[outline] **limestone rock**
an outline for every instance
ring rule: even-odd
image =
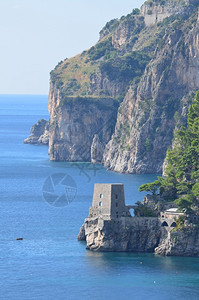
[[[80,231],[78,235],[78,240],[81,241],[85,241],[86,239],[85,232],[84,223],[80,229]]]
[[[181,0],[157,1],[153,0],[144,2],[139,16],[132,13],[107,23],[101,32],[99,42],[88,50],[77,56],[59,63],[51,73],[51,80],[48,106],[50,115],[49,132],[49,154],[51,160],[64,161],[70,161],[103,162],[108,169],[123,173],[161,173],[167,150],[171,147],[175,130],[183,124],[190,104],[189,97],[190,93],[199,89],[199,23],[198,10],[199,0]],[[38,142],[46,143],[47,139],[46,133]],[[28,140],[37,143],[37,136],[33,136]],[[97,133],[100,143],[92,139]],[[101,158],[104,146],[103,160]]]
[[[101,163],[102,161],[104,150],[105,147],[104,146],[100,141],[99,136],[96,134],[95,134],[92,142],[91,149],[91,162],[94,163]]]
[[[95,99],[91,97],[82,97],[66,98],[64,101],[60,96],[59,90],[55,86],[51,84],[51,90],[49,96],[50,127],[49,136],[49,154],[51,160],[62,161],[76,161],[91,162],[91,148],[93,141],[93,137],[97,134],[105,144],[109,141],[113,133],[116,121],[118,105],[117,101],[115,101],[109,98],[105,98]],[[101,147],[99,142],[97,146]],[[94,156],[94,147],[92,153]],[[95,153],[99,155],[101,153]],[[102,150],[98,148],[98,150]]]
[[[126,43],[130,41],[132,36],[137,34],[145,27],[144,23],[144,19],[143,16],[136,16],[136,17],[122,21],[116,29],[113,35],[112,41],[113,43],[114,48],[119,49],[121,49]],[[132,44],[133,46],[133,41]]]
[[[31,129],[30,136],[26,139],[24,141],[25,144],[39,144],[48,145],[49,141],[49,122],[43,119],[40,119],[37,124],[33,125]]]
[[[178,212],[178,208],[174,207],[174,203],[170,202],[162,201],[159,196],[146,196],[142,204],[130,205],[125,205],[124,184],[95,184],[94,189],[92,205],[89,209],[89,214],[79,232],[78,240],[86,240],[87,245],[87,249],[94,251],[145,252],[151,252],[162,255],[195,256],[199,256],[199,215],[188,216],[183,212]],[[135,215],[133,218],[128,211],[134,209]]]
[[[144,19],[146,26],[152,26],[157,23],[162,21],[166,18],[176,14],[178,15],[181,14],[188,13],[189,9],[188,5],[192,4],[197,3],[197,0],[195,0],[175,1],[175,4],[173,0],[168,0],[163,3],[162,5],[161,1],[147,1],[142,5],[141,10],[141,15],[144,16]]]
[[[177,124],[177,114],[181,117],[184,113],[182,104],[187,95],[194,90],[199,89],[199,55],[198,32],[199,25],[197,19],[197,14],[195,17],[192,29],[185,32],[185,27],[190,23],[188,18],[184,23],[184,28],[174,30],[173,32],[165,32],[165,36],[162,39],[164,46],[158,49],[156,54],[146,68],[145,72],[137,86],[133,85],[129,88],[124,100],[120,106],[115,131],[111,140],[106,146],[103,158],[106,167],[111,170],[119,172],[134,173],[161,173],[164,160],[167,151],[172,143],[173,133]],[[184,46],[184,53],[179,49],[182,42]],[[190,105],[188,101],[186,105]]]
[[[125,217],[118,220],[105,220],[94,217],[90,217],[85,220],[84,224],[81,228],[78,236],[78,240],[86,240],[88,250],[106,252],[153,252],[156,254],[166,256],[194,256],[199,257],[199,231],[198,226],[190,225],[180,230],[175,230],[169,233],[161,224],[160,219],[155,217],[153,218]]]
[[[199,257],[199,231],[198,226],[189,226],[177,231],[171,232],[170,237],[170,238],[163,239],[159,246],[155,249],[155,253],[157,254],[171,256],[195,256]]]
[[[158,218],[139,218],[125,217],[118,220],[106,220],[95,218],[86,218],[84,225],[84,229],[87,245],[87,249],[95,251],[103,251],[136,252],[153,252],[157,246],[160,240],[161,234],[165,234],[164,228],[161,228],[159,222]],[[82,230],[81,228],[79,236],[82,237]]]
[[[142,203],[145,207],[149,208],[157,217],[159,216],[161,212],[166,211],[168,209],[173,208],[177,208],[177,207],[173,201],[164,201],[160,196],[154,195],[146,195],[143,200]]]

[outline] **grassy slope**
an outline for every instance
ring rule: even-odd
[[[113,64],[116,60],[117,62],[116,66],[120,67],[120,63],[122,65],[128,55],[135,51],[139,53],[145,53],[151,57],[153,52],[155,48],[155,44],[153,41],[157,34],[157,28],[155,25],[152,31],[146,28],[139,33],[132,36],[132,38],[135,38],[135,42],[130,47],[127,44],[123,46],[122,51],[113,48],[113,47],[109,42],[112,38],[113,33],[115,29],[107,35],[94,46],[90,49],[74,57],[59,63],[51,73],[51,81],[56,84],[58,88],[62,91],[65,96],[99,96],[98,90],[96,93],[92,94],[89,89],[90,85],[90,76],[93,74],[98,72],[103,62],[108,63],[111,59]],[[122,17],[118,24],[128,22],[129,19],[134,17],[133,15],[129,15],[126,18]],[[107,96],[102,93],[101,97]],[[103,52],[105,52],[104,55],[100,56]],[[113,80],[117,78],[117,73],[115,77]],[[103,51],[104,48],[107,51]]]
[[[124,16],[119,20],[113,20],[107,23],[101,32],[105,32],[105,36],[95,45],[83,53],[59,63],[51,73],[51,81],[60,89],[62,97],[72,96],[77,97],[107,97],[106,91],[98,90],[91,92],[90,85],[90,76],[99,72],[103,72],[103,76],[107,76],[110,81],[125,81],[130,84],[134,78],[139,79],[142,74],[143,74],[145,66],[153,56],[157,45],[161,46],[161,40],[165,33],[165,28],[175,26],[176,21],[174,17],[167,18],[161,23],[148,28],[143,27],[141,31],[135,29],[136,26],[133,26],[133,22],[139,26],[142,21],[142,17],[138,16],[134,16],[132,13],[124,17]],[[131,24],[132,32],[125,45],[124,45],[119,49],[115,49],[112,44],[112,37],[117,29],[125,26],[127,24]],[[128,73],[127,79],[124,75]],[[119,71],[123,68],[122,73]]]

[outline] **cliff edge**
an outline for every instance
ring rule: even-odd
[[[198,0],[147,0],[140,9],[135,9],[126,16],[109,21],[101,31],[99,41],[91,48],[74,57],[60,62],[51,73],[49,97],[49,111],[50,115],[49,130],[49,154],[51,160],[64,161],[91,161],[95,163],[103,163],[109,169],[117,172],[130,173],[161,173],[164,160],[168,149],[171,145],[174,131],[186,122],[187,112],[192,100],[191,94],[199,89],[199,35]]]

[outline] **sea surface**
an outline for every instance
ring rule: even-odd
[[[199,299],[199,258],[161,257],[151,254],[129,253],[95,253],[87,251],[85,243],[77,241],[77,235],[91,204],[94,183],[125,183],[126,203],[131,204],[142,200],[144,194],[138,193],[138,187],[143,183],[155,180],[156,175],[126,175],[109,172],[101,166],[94,167],[89,164],[78,164],[50,162],[48,158],[48,146],[23,145],[23,140],[28,136],[31,126],[42,118],[49,118],[47,107],[47,96],[30,96],[0,95],[0,102],[0,299],[27,300],[37,299],[41,300],[84,299],[154,299],[190,299]],[[52,188],[47,184],[51,179],[55,180],[65,175],[70,177],[73,187],[67,198],[61,198],[57,201],[50,201],[43,192]],[[62,189],[57,189],[56,196],[63,193]],[[15,239],[21,237],[25,239],[21,241]],[[65,199],[69,199],[69,204]]]

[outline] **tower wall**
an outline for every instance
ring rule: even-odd
[[[111,184],[95,184],[94,189],[92,207],[93,209],[96,213],[96,215],[103,215],[108,217],[111,213]],[[101,206],[100,204],[101,202]]]
[[[92,207],[90,207],[89,216],[92,217],[100,216],[104,219],[116,219],[129,214],[129,210],[128,209],[125,205],[124,186],[123,184],[95,184],[94,189]]]
[[[111,186],[111,214],[112,218],[119,218],[125,215],[126,215],[127,209],[125,205],[124,184],[116,184]]]

